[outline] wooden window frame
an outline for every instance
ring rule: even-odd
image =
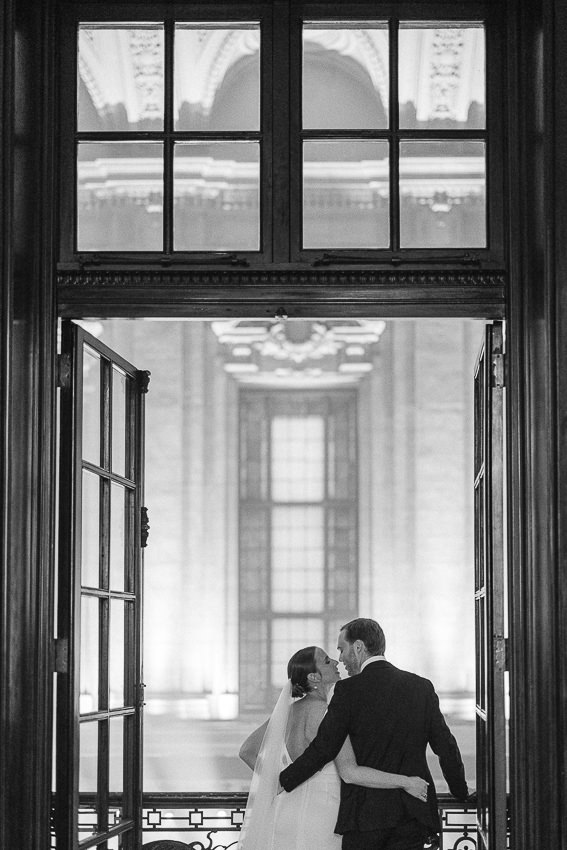
[[[450,2],[356,3],[348,6],[348,20],[390,20],[391,31],[396,29],[392,21],[477,21],[486,24],[487,131],[446,130],[442,131],[398,131],[394,95],[397,76],[396,41],[390,53],[390,128],[370,135],[390,140],[393,182],[397,175],[396,150],[400,139],[487,138],[487,247],[480,249],[399,248],[396,237],[399,230],[396,190],[390,204],[394,237],[390,248],[366,250],[302,249],[302,189],[301,156],[302,139],[314,133],[301,130],[301,38],[303,21],[345,19],[344,5],[336,3],[262,2],[247,3],[145,4],[62,4],[60,22],[61,44],[61,67],[60,128],[69,127],[69,115],[76,115],[76,27],[79,21],[133,22],[166,21],[166,40],[170,48],[173,21],[260,21],[261,30],[261,133],[238,133],[239,138],[261,138],[260,185],[260,252],[199,252],[173,251],[172,191],[173,183],[171,156],[166,156],[164,182],[164,252],[76,251],[75,118],[72,132],[60,133],[60,272],[114,270],[231,269],[234,265],[266,272],[283,271],[294,274],[297,269],[378,267],[389,270],[451,267],[472,272],[500,270],[504,264],[503,95],[504,63],[502,10],[499,4]],[[112,134],[116,141],[134,136],[173,145],[173,138],[210,140],[212,135],[176,132],[167,120],[163,132]],[[173,76],[170,51],[165,70],[166,100],[171,113]],[[108,134],[80,133],[80,139],[95,141]],[[327,133],[316,132],[319,139]]]

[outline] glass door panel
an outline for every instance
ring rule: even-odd
[[[120,484],[112,482],[111,489],[110,509],[111,513],[110,526],[110,589],[114,591],[123,591],[125,580],[125,567],[126,517],[125,513],[126,497],[126,489]]]
[[[100,477],[88,470],[83,470],[82,497],[81,561],[81,585],[89,587],[98,587],[100,582],[99,563],[100,558],[99,539],[100,517]]]
[[[63,323],[63,356],[70,358],[70,380],[61,388],[60,523],[59,639],[68,643],[69,675],[58,679],[57,704],[58,759],[56,785],[56,843],[66,848],[119,846],[121,850],[133,850],[141,843],[141,706],[138,696],[141,686],[141,510],[143,490],[143,399],[148,380],[131,365],[72,322]],[[120,840],[111,834],[113,829],[120,829]]]
[[[80,686],[79,709],[82,714],[97,711],[99,707],[99,663],[100,627],[100,602],[98,596],[89,596],[83,595],[81,601],[80,624],[81,641],[80,646],[80,663],[79,674]]]
[[[112,599],[110,606],[109,666],[109,699],[111,708],[125,706],[124,680],[125,638],[125,613],[124,609],[126,604],[122,599]]]
[[[101,370],[100,358],[96,352],[85,346],[83,358],[83,378],[82,391],[83,395],[82,414],[82,458],[95,464],[100,464],[100,419],[101,397]]]
[[[124,790],[124,729],[125,717],[113,717],[110,721],[109,725],[110,751],[111,755],[109,769],[109,786],[110,792],[114,797],[122,798]]]
[[[113,366],[112,373],[112,471],[120,475],[127,476],[129,471],[126,467],[126,430],[128,377],[120,370]]]

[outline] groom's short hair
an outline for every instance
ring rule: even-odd
[[[376,620],[366,618],[356,618],[342,626],[340,630],[345,632],[345,639],[352,644],[357,640],[361,640],[365,644],[366,648],[371,655],[384,655],[385,651],[385,636],[383,630]]]

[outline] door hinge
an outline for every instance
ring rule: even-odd
[[[494,388],[503,389],[506,385],[506,358],[504,353],[499,353],[495,352],[492,356],[492,385]]]
[[[509,639],[500,634],[494,635],[494,663],[495,671],[502,672],[509,670]]]
[[[142,506],[140,510],[141,512],[140,540],[140,548],[146,548],[149,534],[149,530],[150,526],[149,521],[148,511],[147,507]]]
[[[58,354],[57,361],[57,386],[61,388],[66,389],[70,387],[71,379],[71,354],[69,353]]]
[[[67,638],[59,638],[54,640],[54,649],[53,668],[56,673],[68,673],[69,653],[69,644]]]

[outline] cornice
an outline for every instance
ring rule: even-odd
[[[165,289],[172,288],[198,289],[202,286],[219,285],[235,289],[271,286],[275,288],[283,285],[300,286],[306,285],[311,286],[442,287],[505,287],[506,277],[503,271],[439,270],[370,270],[357,268],[353,269],[231,270],[196,269],[182,270],[148,270],[142,271],[112,270],[60,271],[57,275],[58,288],[85,289],[130,289],[144,287]]]
[[[97,315],[223,315],[223,311],[243,316],[269,312],[274,305],[284,305],[290,316],[325,315],[324,310],[332,310],[333,316],[356,311],[357,306],[362,314],[370,315],[372,310],[379,308],[382,315],[430,315],[466,315],[498,318],[504,315],[506,275],[503,271],[462,269],[448,270],[388,270],[352,268],[330,269],[214,269],[201,267],[193,269],[137,270],[117,269],[59,270],[57,281],[60,314],[64,316]]]

